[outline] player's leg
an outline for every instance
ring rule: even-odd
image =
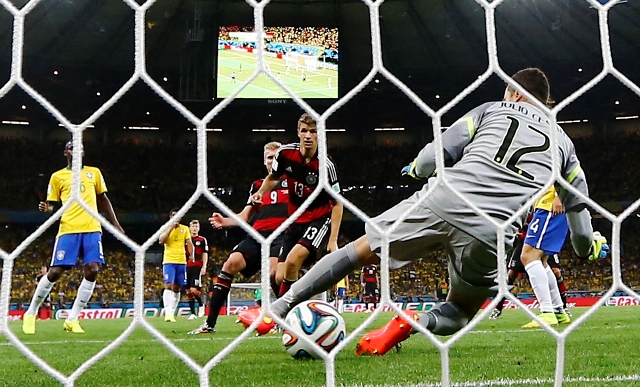
[[[556,281],[564,309],[568,312],[566,296],[567,288],[566,283],[563,277],[562,272],[561,266],[559,260],[558,254],[555,254],[549,258],[548,263],[556,279]]]
[[[508,263],[508,276],[507,283],[510,287],[514,285],[515,281],[520,273],[526,273],[524,266],[520,258],[522,253],[522,249],[524,244],[523,240],[516,238],[514,244],[514,248]],[[501,314],[507,297],[503,297],[502,299],[496,306],[489,319],[497,319]]]
[[[67,234],[59,236],[55,239],[52,257],[47,275],[43,276],[39,282],[33,295],[28,309],[23,316],[23,333],[28,334],[35,334],[35,324],[37,311],[65,270],[67,270],[76,265],[80,246],[79,241],[79,234]]]
[[[163,273],[164,289],[162,298],[165,312],[164,321],[169,322],[176,322],[174,314],[176,305],[176,299],[174,293],[174,284],[177,279],[177,264],[163,264]]]
[[[105,264],[101,238],[102,234],[98,232],[79,234],[80,238],[80,247],[82,252],[84,277],[79,287],[71,310],[63,326],[65,330],[75,333],[85,333],[78,321],[78,317],[81,311],[85,308],[93,293],[100,267]]]
[[[281,284],[279,297],[288,291],[291,285],[297,281],[301,267],[306,262],[314,262],[319,255],[319,251],[323,250],[327,244],[330,232],[330,218],[321,218],[313,221],[305,225],[295,225],[289,228],[291,232],[290,237],[298,236],[298,240],[286,257],[284,278]]]
[[[278,297],[279,293],[280,284],[284,276],[284,265],[281,266],[281,277],[278,281],[278,273],[277,273],[281,256],[284,250],[285,232],[279,235],[272,243],[270,247],[269,272],[271,290],[273,291],[274,296]]]
[[[298,279],[299,272],[302,265],[309,256],[310,252],[308,248],[300,244],[296,244],[287,256],[286,260],[284,263],[284,277],[280,287],[278,296],[281,296],[288,291],[292,284],[296,282]]]
[[[223,265],[220,272],[214,280],[213,290],[209,302],[209,312],[206,321],[196,330],[189,332],[189,334],[193,334],[210,333],[215,332],[215,326],[221,310],[227,299],[234,278],[237,274],[242,272],[244,276],[255,274],[260,268],[260,246],[253,238],[246,238],[237,245]]]
[[[288,291],[271,305],[272,312],[278,316],[283,317],[295,306],[301,302],[306,300],[313,296],[329,289],[346,276],[350,274],[356,269],[372,263],[379,264],[379,258],[376,254],[372,252],[369,246],[369,242],[366,236],[362,236],[357,240],[325,256],[314,265],[304,276],[294,283]]]
[[[411,240],[393,239],[390,246],[390,254],[394,254],[394,250],[417,256],[422,256],[439,245],[444,246],[449,260],[448,270],[450,278],[450,284],[447,300],[425,313],[405,312],[408,316],[426,329],[438,335],[451,335],[465,327],[484,303],[488,297],[495,295],[495,279],[497,275],[496,256],[494,249],[446,223],[426,209],[422,214],[422,227],[415,229],[413,234],[407,234],[410,225],[416,227],[415,223],[406,225],[405,235],[414,235],[418,239]],[[397,315],[385,326],[364,336],[357,345],[356,354],[364,354],[383,355],[401,342],[409,337],[413,329],[403,316]],[[398,258],[408,258],[408,255],[392,255],[390,262],[392,269],[398,262]],[[422,253],[417,251],[422,246]]]

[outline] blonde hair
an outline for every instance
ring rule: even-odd
[[[276,141],[272,141],[264,145],[264,152],[266,153],[267,151],[274,150],[278,150],[282,145],[281,143]]]

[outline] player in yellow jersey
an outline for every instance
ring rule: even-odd
[[[175,317],[176,309],[179,303],[181,287],[187,286],[186,260],[187,254],[192,255],[194,250],[192,242],[190,229],[185,225],[180,224],[180,218],[175,217],[179,209],[175,208],[170,211],[169,217],[174,221],[173,226],[159,237],[159,243],[164,245],[163,262],[163,276],[165,287],[163,294],[163,299],[165,310],[165,316],[164,320],[167,322],[176,322]]]
[[[535,204],[532,218],[527,229],[520,259],[529,278],[533,291],[540,304],[540,318],[551,326],[560,323],[569,323],[570,319],[563,307],[563,304],[555,275],[547,263],[548,257],[555,257],[561,250],[569,230],[566,216],[561,201],[557,195],[555,188],[552,186]],[[538,322],[534,320],[522,327],[526,328],[539,327]]]
[[[350,277],[346,276],[336,284],[336,308],[340,314],[344,312],[344,300],[346,299],[349,288],[349,278]]]
[[[64,330],[76,333],[85,333],[78,321],[79,314],[91,298],[100,266],[105,263],[101,240],[102,230],[100,223],[88,213],[78,203],[74,203],[61,215],[59,231],[55,240],[49,271],[39,281],[28,309],[23,316],[23,333],[28,334],[35,334],[35,322],[38,309],[64,271],[74,267],[81,255],[84,266],[84,278],[78,289],[76,298],[63,326]],[[81,177],[80,198],[93,210],[98,211],[98,207],[106,214],[108,219],[120,232],[125,233],[118,221],[110,201],[107,196],[107,188],[100,170],[94,167],[82,166]],[[48,187],[46,201],[40,202],[39,211],[52,212],[58,203],[64,204],[70,197],[72,186],[72,159],[73,143],[68,141],[63,153],[67,160],[67,167],[52,174]]]

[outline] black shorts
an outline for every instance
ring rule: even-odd
[[[305,261],[304,266],[308,266],[313,263],[318,259],[318,253],[325,249],[330,235],[331,229],[330,218],[324,217],[308,223],[300,224],[293,224],[285,231],[284,236],[283,247],[279,255],[279,262],[285,262],[288,255],[296,244],[300,244],[309,250],[309,256]]]
[[[372,297],[376,297],[377,293],[377,283],[375,282],[365,282],[364,293],[365,296]]]
[[[526,271],[523,264],[522,265],[521,256],[524,243],[522,240],[515,239],[517,240],[514,243],[514,249],[508,264],[508,268],[518,273],[526,273]],[[558,254],[553,255],[548,257],[547,262],[550,267],[555,268],[561,268]]]
[[[187,269],[187,287],[192,288],[199,288],[202,286],[201,277],[201,270],[202,268],[198,266],[188,266]]]
[[[246,267],[239,272],[246,278],[249,278],[261,270],[261,245],[256,240],[249,236],[242,240],[239,244],[235,246],[232,252],[238,252],[242,254],[246,263]],[[273,241],[270,247],[270,257],[278,257],[283,245],[284,233],[282,233]],[[265,237],[270,234],[266,234],[260,233]]]

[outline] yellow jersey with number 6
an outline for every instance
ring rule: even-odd
[[[167,239],[164,244],[163,264],[186,264],[186,252],[185,247],[187,240],[191,238],[190,228],[185,225],[179,225],[178,228],[172,229]]]
[[[75,201],[63,214],[60,221],[58,236],[69,234],[81,233],[102,232],[101,224],[88,213]],[[100,170],[95,167],[84,166],[81,171],[81,175],[80,198],[91,208],[97,212],[97,195],[107,192],[107,188]],[[70,196],[72,187],[72,172],[68,167],[52,173],[47,192],[47,201],[52,201],[66,203]]]

